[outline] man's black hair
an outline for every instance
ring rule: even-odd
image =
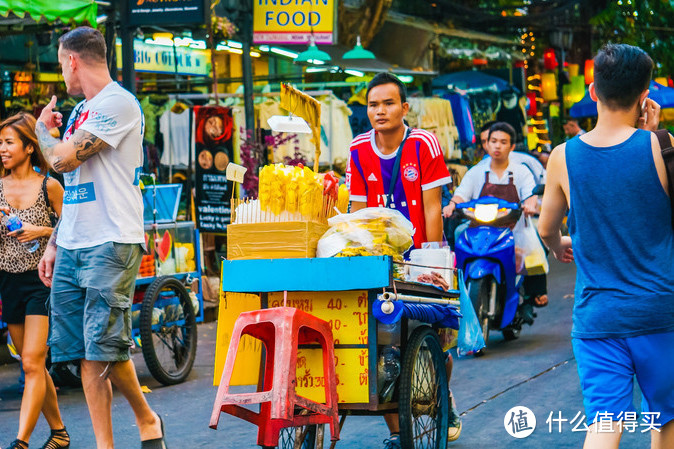
[[[608,44],[602,48],[594,59],[594,82],[596,95],[609,109],[631,109],[638,100],[641,93],[649,87],[653,66],[653,62],[649,55],[638,47],[625,44]]]
[[[399,78],[392,74],[387,72],[381,72],[374,76],[372,80],[368,84],[366,94],[366,99],[369,98],[369,93],[374,87],[387,84],[393,84],[397,86],[400,94],[401,102],[405,104],[407,96],[407,91],[405,85],[401,82]]]
[[[76,53],[82,58],[91,62],[106,63],[106,45],[105,40],[100,31],[87,26],[83,26],[74,29],[59,37],[59,43],[62,49],[66,51],[70,51]]]
[[[481,135],[484,131],[488,131],[491,127],[493,125],[497,123],[497,121],[489,121],[482,125],[482,126],[480,129],[479,135],[480,133]]]
[[[511,146],[515,144],[516,132],[514,128],[509,124],[505,122],[496,122],[489,128],[489,132],[488,139],[490,139],[492,134],[497,131],[501,131],[507,133],[510,137],[510,144]]]

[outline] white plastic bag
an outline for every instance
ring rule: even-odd
[[[336,215],[328,220],[330,227],[326,233],[320,239],[317,246],[317,257],[325,257],[361,255],[386,255],[397,256],[401,255],[412,245],[414,230],[412,223],[408,220],[397,210],[379,207],[372,207],[359,210],[353,213]]]
[[[525,217],[523,226],[516,226],[513,232],[514,234],[516,250],[516,262],[519,273],[523,273],[526,269],[526,274],[530,275],[545,274],[549,273],[549,264],[545,250],[539,237],[536,229],[530,217]]]

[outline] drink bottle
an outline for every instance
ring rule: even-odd
[[[16,231],[22,229],[23,225],[20,219],[16,214],[12,214],[8,215],[4,214],[6,215],[5,224],[10,232]],[[34,252],[40,247],[38,240],[34,240],[26,242],[22,242],[22,244],[26,250],[30,253]]]

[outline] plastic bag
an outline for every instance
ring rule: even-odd
[[[517,273],[525,273],[528,275],[548,274],[549,270],[549,264],[545,250],[538,235],[538,233],[530,217],[524,218],[524,226],[519,225],[513,230],[514,234],[516,249],[516,257]]]
[[[459,271],[458,282],[460,297],[460,311],[463,316],[460,320],[460,326],[458,334],[457,353],[459,357],[465,357],[473,354],[486,346],[480,324],[472,303],[467,292],[462,271]]]
[[[379,207],[372,207],[362,209],[350,214],[340,214],[328,219],[329,228],[319,241],[317,247],[317,257],[351,256],[364,255],[387,255],[399,257],[412,245],[414,230],[412,223],[408,220],[397,210]]]

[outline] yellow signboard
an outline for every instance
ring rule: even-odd
[[[177,58],[177,73],[182,75],[203,76],[208,76],[210,71],[210,55],[209,50],[191,48],[189,47],[176,47],[175,52],[172,46],[159,45],[146,43],[140,40],[134,40],[134,48],[135,70],[139,72],[147,72],[172,74],[176,73],[175,66],[175,62]],[[117,69],[122,69],[121,41],[118,41],[116,48]]]
[[[257,44],[301,44],[308,43],[312,31],[317,44],[331,45],[337,42],[334,34],[336,27],[336,10],[337,0],[254,0],[254,31],[253,41]]]
[[[338,399],[340,403],[369,403],[368,299],[366,291],[345,291],[343,292],[288,292],[287,306],[302,310],[330,323],[335,347],[335,368]],[[259,300],[257,296],[232,293],[227,293],[221,298],[218,328],[214,380],[217,385],[221,376],[234,323],[240,312],[255,309]],[[324,388],[325,384],[322,360],[322,349],[299,348],[296,369],[297,386],[296,390],[299,395],[318,402],[325,402]],[[259,365],[261,358],[261,342],[246,336],[240,344],[231,385],[254,385],[258,383]],[[268,293],[268,307],[283,307],[283,293]]]

